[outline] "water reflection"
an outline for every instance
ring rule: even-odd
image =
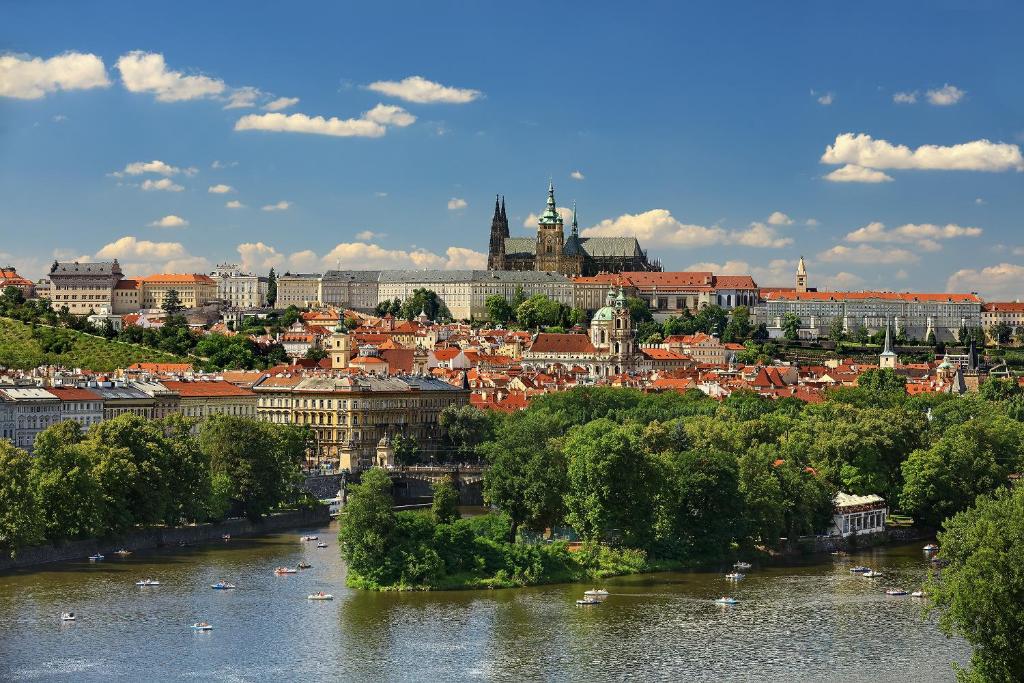
[[[93,564],[84,561],[0,576],[0,677],[18,680],[172,680],[204,678],[252,681],[305,679],[394,681],[529,680],[871,680],[876,681],[953,680],[948,660],[969,656],[963,642],[946,639],[922,613],[919,599],[885,596],[886,586],[918,589],[928,570],[919,547],[880,549],[853,556],[781,567],[755,567],[739,582],[726,582],[723,573],[678,573],[619,578],[606,583],[611,594],[601,606],[578,608],[573,603],[589,586],[548,586],[512,591],[369,593],[346,589],[334,530],[317,531],[330,547],[323,550],[297,539],[304,532],[147,554]],[[883,570],[884,578],[872,580],[848,572],[857,563]],[[313,568],[277,577],[272,568],[306,560]],[[334,602],[308,601],[305,596],[319,589],[335,594]],[[208,587],[220,578],[238,585],[237,590],[217,591]],[[206,633],[192,632],[189,624],[208,619],[215,629]],[[141,588],[133,583],[144,576],[161,580],[162,586]],[[712,601],[726,592],[740,602],[724,608]],[[60,623],[62,610],[76,611],[77,622]]]

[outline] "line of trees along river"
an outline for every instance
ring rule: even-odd
[[[143,526],[160,525],[174,526],[244,515],[255,520],[281,504],[299,502],[297,483],[307,438],[301,429],[230,416],[211,417],[197,426],[195,421],[176,414],[155,422],[128,413],[82,431],[77,422],[64,421],[37,434],[33,456],[0,440],[0,550],[13,556],[19,548],[47,541],[113,536]]]

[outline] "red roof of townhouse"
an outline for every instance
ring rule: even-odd
[[[177,393],[183,398],[216,397],[238,397],[255,395],[251,390],[238,386],[226,381],[168,381],[161,382],[165,387]]]
[[[461,353],[463,353],[462,349],[455,347],[447,347],[435,349],[432,352],[436,360],[441,361],[449,361],[457,357]]]
[[[622,275],[632,286],[640,288],[655,287],[670,287],[674,286],[691,287],[712,287],[714,283],[714,276],[712,272],[698,271],[652,272],[631,272],[623,272]]]
[[[709,342],[713,343],[717,342],[716,338],[704,333],[696,333],[691,335],[670,335],[663,340],[662,344],[671,344],[692,345]]]
[[[232,384],[248,388],[255,384],[263,375],[263,371],[253,370],[235,370],[231,371],[223,371],[221,374],[223,380]]]
[[[596,353],[595,348],[587,335],[560,333],[539,333],[534,340],[529,350],[533,353]]]
[[[762,367],[753,381],[749,382],[751,386],[761,389],[772,388],[781,388],[787,386],[779,369],[774,367]]]
[[[1024,313],[1024,302],[990,302],[983,305],[982,310],[986,312],[1001,312]]]
[[[774,291],[765,296],[769,300],[806,301],[840,301],[877,299],[891,301],[950,303],[981,303],[981,299],[977,294],[949,293],[924,293],[902,292],[866,291],[822,291],[816,292]]]
[[[6,286],[29,287],[33,285],[32,281],[18,274],[15,268],[11,267],[0,268],[0,286]]]
[[[166,274],[156,274],[137,278],[140,282],[157,284],[170,283],[199,283],[213,285],[217,284],[209,275],[194,273],[190,274],[186,274],[164,273]]]
[[[141,288],[141,281],[136,279],[120,279],[115,285],[115,289],[122,290],[133,290]]]
[[[91,401],[102,400],[101,396],[90,390],[84,388],[72,387],[48,387],[47,391],[56,396],[62,401]]]
[[[656,347],[652,348],[641,348],[640,353],[652,360],[660,360],[667,361],[674,360],[681,361],[690,360],[690,357],[670,350]]]
[[[723,289],[757,289],[758,286],[750,275],[715,275],[715,287]]]
[[[414,350],[410,349],[395,348],[391,349],[380,349],[380,356],[386,360],[392,372],[410,373],[414,370]]]
[[[193,371],[193,365],[186,363],[166,363],[140,362],[131,365],[126,368],[128,370],[157,373],[185,373]]]

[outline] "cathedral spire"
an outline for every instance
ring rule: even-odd
[[[508,225],[508,221],[506,211],[505,198],[502,194],[501,201],[501,217],[503,225],[503,233],[506,238],[510,236]]]
[[[573,215],[572,220],[571,231],[573,236],[578,236],[577,210],[576,209],[576,202],[574,199],[573,204]]]
[[[549,180],[548,195],[545,210],[539,221],[542,225],[560,225],[564,222],[558,213],[554,193],[553,180]]]
[[[499,196],[500,195],[496,194],[495,203],[494,215],[492,220],[500,220],[501,216],[501,209],[499,203]]]

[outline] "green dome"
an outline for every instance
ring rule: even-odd
[[[614,308],[605,306],[598,310],[593,317],[591,321],[609,321],[613,320],[615,316],[615,312]]]

